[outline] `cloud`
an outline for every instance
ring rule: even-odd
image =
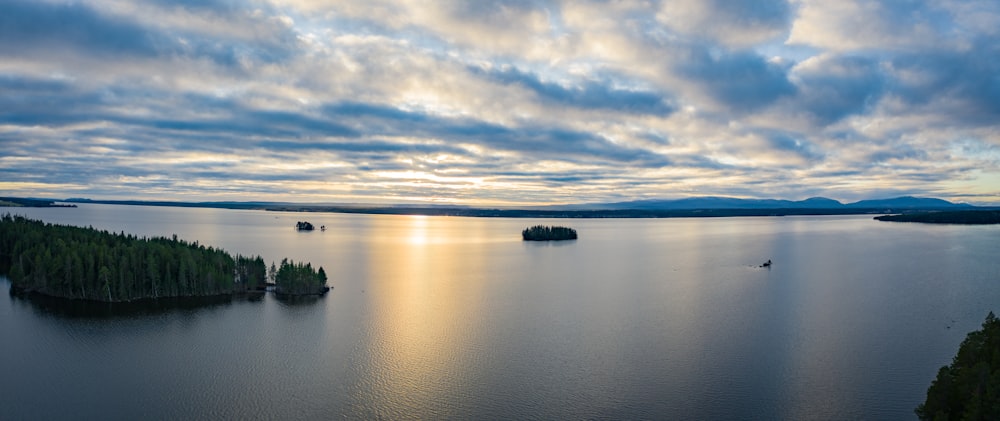
[[[704,49],[694,49],[686,61],[678,65],[678,71],[688,79],[696,83],[712,97],[720,106],[743,112],[756,110],[768,106],[782,97],[794,94],[796,90],[794,85],[788,80],[786,70],[778,65],[769,62],[763,57],[755,53],[744,51],[724,51]]]
[[[993,58],[999,55],[998,38],[977,40],[976,47],[967,51],[938,51],[897,55],[891,62],[893,77],[893,94],[912,106],[927,105],[937,107],[937,111],[946,113],[955,120],[978,124],[993,125],[1000,114],[1000,80],[996,75],[1000,74],[1000,64]]]
[[[7,1],[0,16],[0,173],[2,194],[203,200],[232,199],[365,202],[405,200],[476,203],[591,202],[694,195],[770,196],[791,199],[822,195],[848,200],[887,192],[932,193],[948,197],[1000,203],[1000,135],[995,128],[1000,114],[1000,49],[1000,5],[994,1],[887,2],[747,1],[452,1],[436,2],[372,0],[367,2],[276,0],[243,1],[95,0],[91,2]]]
[[[796,81],[798,94],[791,102],[796,109],[806,111],[821,125],[828,125],[851,115],[863,113],[871,109],[886,91],[885,82],[886,76],[878,61],[870,58],[854,56],[829,55],[811,58],[799,64],[791,71],[791,75]]]
[[[712,41],[731,46],[747,46],[777,38],[787,32],[792,16],[790,4],[784,0],[715,0],[694,2],[678,0],[668,0],[663,2],[656,16],[657,20],[673,30],[688,37],[704,38]]]
[[[469,71],[496,83],[521,87],[530,90],[539,100],[553,104],[551,105],[596,109],[615,110],[630,113],[648,114],[664,116],[674,111],[664,96],[650,91],[621,89],[611,86],[610,82],[604,82],[589,80],[567,86],[552,82],[542,81],[538,75],[512,68],[494,69],[484,69],[473,67]]]
[[[4,13],[0,15],[0,50],[4,55],[14,55],[25,52],[37,54],[57,51],[61,53],[71,49],[82,49],[92,54],[154,56],[174,48],[168,40],[136,24],[100,14],[86,5],[77,3],[59,4],[55,3],[11,1],[4,4]]]
[[[556,159],[571,160],[576,159],[598,161],[630,163],[645,165],[662,165],[666,162],[662,157],[649,151],[618,145],[599,135],[553,126],[507,126],[466,118],[444,118],[417,112],[399,110],[388,107],[353,103],[335,104],[324,107],[325,115],[332,120],[352,120],[362,131],[379,136],[412,136],[478,145],[492,150],[505,151],[526,155],[533,159]]]
[[[771,145],[777,150],[782,151],[790,152],[806,160],[818,160],[823,158],[823,153],[817,150],[816,146],[801,138],[785,133],[774,133],[767,137]]]
[[[861,0],[850,0],[830,2],[798,0],[798,16],[791,29],[788,41],[792,43],[801,43],[833,51],[858,50],[908,50],[938,46],[948,42],[949,34],[951,28],[951,15],[935,3],[901,0],[873,2]]]
[[[193,31],[188,28],[164,28],[147,21],[137,20],[126,14],[117,14],[95,8],[85,3],[50,3],[42,1],[14,1],[6,2],[0,21],[0,53],[9,56],[32,57],[58,57],[62,55],[82,55],[103,60],[139,59],[143,60],[189,58],[206,58],[218,64],[233,67],[245,66],[249,61],[276,62],[287,59],[294,50],[295,38],[278,25],[256,22],[245,14],[237,14],[227,18],[263,32],[268,38],[243,39],[237,34],[223,34],[209,28]],[[220,3],[172,2],[161,1],[160,6],[174,5],[185,15],[187,10],[213,10],[220,13],[234,10]],[[213,32],[217,35],[229,35],[214,39],[206,39],[199,36],[201,31]],[[165,11],[158,19],[169,20],[172,16]]]

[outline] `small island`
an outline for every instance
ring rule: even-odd
[[[940,224],[956,224],[973,225],[1000,224],[1000,210],[967,210],[965,211],[948,211],[909,213],[891,215],[885,215],[873,218],[880,221],[899,222],[910,222]]]
[[[269,278],[272,279],[276,287],[275,292],[279,295],[293,296],[310,295],[323,295],[328,292],[330,288],[326,286],[327,276],[324,269],[321,266],[318,270],[314,270],[311,264],[291,261],[286,258],[282,260],[280,266],[276,267],[272,264]]]
[[[960,346],[950,365],[942,366],[927,391],[926,400],[914,410],[920,420],[996,420],[1000,418],[1000,374],[1000,322],[991,311],[987,316],[980,330],[970,332]]]
[[[549,226],[537,225],[524,229],[522,232],[523,241],[550,241],[573,240],[578,239],[576,230],[567,227],[555,226]]]
[[[296,230],[301,231],[310,231],[314,230],[314,226],[309,222],[307,221],[298,221],[296,224]]]
[[[304,295],[325,293],[327,277],[322,266],[316,272],[311,265],[282,260],[280,267],[272,265],[269,274],[262,257],[233,256],[223,250],[173,238],[156,237],[150,238],[65,225],[56,225],[9,214],[0,217],[0,266],[12,283],[12,293],[35,293],[62,298],[106,302],[124,302],[155,298],[234,295],[264,292],[270,279],[279,294]]]

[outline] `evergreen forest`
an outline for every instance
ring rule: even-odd
[[[572,228],[557,226],[549,226],[537,225],[527,228],[522,231],[522,238],[526,241],[542,241],[565,240],[577,239],[577,232]]]
[[[970,332],[960,346],[950,365],[944,366],[939,369],[937,376],[928,389],[925,402],[917,407],[915,411],[920,420],[1000,420],[1000,322],[991,311],[987,316],[980,330]]]
[[[873,218],[881,221],[902,222],[914,222],[925,223],[948,224],[982,225],[989,224],[1000,224],[1000,210],[966,210],[962,211],[951,211],[908,213],[893,215],[886,215]]]
[[[326,286],[327,276],[322,266],[318,270],[314,270],[311,264],[291,261],[287,259],[283,259],[280,266],[276,268],[272,263],[271,274],[278,294],[293,295],[308,295],[325,293],[328,289]]]
[[[0,266],[11,281],[14,289],[65,298],[115,302],[151,298],[223,295],[239,294],[263,289],[269,277],[264,260],[259,256],[232,256],[223,250],[179,239],[159,237],[148,238],[87,228],[51,224],[18,216],[5,215],[0,218]],[[325,285],[325,271],[312,272],[310,277],[304,275],[304,271],[313,271],[309,265],[298,268],[286,259],[271,274],[292,273],[299,274],[298,278],[277,275],[270,279],[296,285],[288,288],[289,292],[309,290],[299,278],[308,278],[317,291]]]

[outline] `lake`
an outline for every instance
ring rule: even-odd
[[[85,226],[146,236],[176,235],[237,253],[262,255],[268,263],[286,257],[326,268],[333,289],[325,298],[290,302],[273,298],[169,301],[116,306],[8,296],[0,298],[0,419],[330,419],[912,419],[940,365],[948,364],[967,332],[977,329],[989,311],[1000,311],[1000,226],[954,226],[877,222],[869,216],[544,220],[303,213],[83,204],[78,208],[0,208],[49,222]],[[581,239],[556,243],[521,242],[520,230],[538,223],[572,226]],[[328,230],[298,233],[293,227],[301,219]]]

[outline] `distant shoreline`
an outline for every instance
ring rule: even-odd
[[[881,216],[873,218],[880,221],[895,222],[907,222],[933,224],[985,225],[994,224],[1000,224],[1000,210],[967,210],[965,211],[951,211],[927,212]]]
[[[886,212],[875,209],[689,209],[679,210],[623,209],[601,210],[547,210],[511,209],[451,208],[393,207],[352,208],[321,206],[302,206],[298,207],[274,207],[263,209],[271,211],[344,213],[386,215],[411,215],[495,218],[595,219],[608,218],[686,218],[709,217],[742,217],[822,215],[850,215],[881,214]]]
[[[55,200],[8,197],[0,197],[0,207],[32,207],[39,208],[56,207],[75,208],[78,206],[74,204],[58,204],[59,201]]]
[[[779,216],[819,216],[908,214],[933,211],[948,211],[954,209],[933,207],[915,207],[909,206],[889,207],[885,206],[857,207],[848,206],[832,208],[828,207],[746,207],[671,209],[640,208],[634,209],[518,209],[478,208],[460,206],[354,205],[333,205],[266,202],[182,202],[160,201],[67,199],[63,201],[47,199],[17,199],[49,204],[56,207],[76,207],[77,203],[88,204],[222,209],[257,210],[279,212],[349,213],[375,215],[399,215],[454,216],[478,218],[539,218],[550,219],[651,218],[703,218]],[[971,208],[977,210],[997,210],[997,208]],[[56,205],[55,202],[63,202],[67,205]],[[12,198],[0,198],[7,201]]]
[[[575,210],[537,209],[509,209],[438,206],[344,206],[299,204],[264,202],[184,202],[117,200],[70,200],[71,203],[202,208],[256,210],[290,212],[308,212],[389,215],[410,215],[494,218],[592,219],[605,218],[678,218],[727,217],[808,216],[865,215],[905,214],[941,210],[937,208],[846,207],[838,208],[713,208],[691,209],[579,209]]]

